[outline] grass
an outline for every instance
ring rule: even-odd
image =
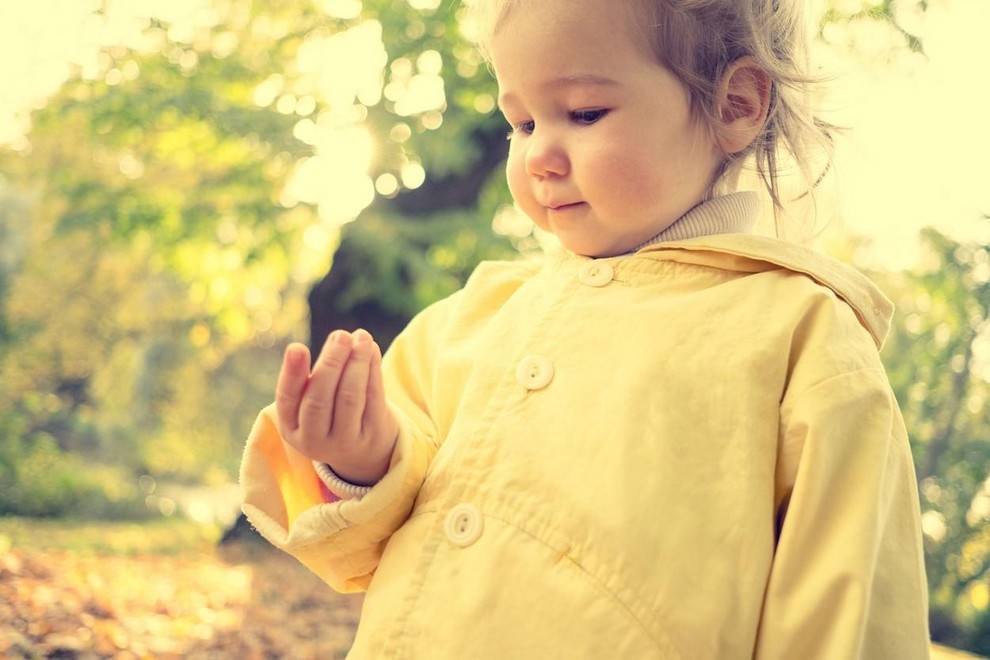
[[[177,517],[152,519],[137,522],[95,521],[68,519],[37,519],[17,517],[0,517],[0,554],[12,548],[27,553],[64,551],[84,555],[116,555],[120,556],[157,555],[174,555],[202,550],[215,545],[222,532],[218,527],[201,524]]]

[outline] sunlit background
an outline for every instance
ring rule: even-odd
[[[985,119],[990,96],[990,45],[984,35],[990,23],[990,4],[984,0],[906,0],[893,3],[897,25],[861,16],[865,10],[884,4],[883,0],[815,0],[813,14],[820,17],[826,12],[858,18],[830,21],[814,44],[814,58],[824,74],[834,77],[825,106],[835,123],[850,128],[837,158],[842,220],[848,229],[873,241],[869,262],[891,268],[908,267],[917,256],[915,246],[918,230],[929,225],[960,239],[990,240],[990,228],[984,218],[990,205],[990,123]],[[315,147],[315,155],[298,164],[290,185],[284,190],[284,204],[315,203],[321,218],[331,225],[352,221],[378,195],[421,185],[426,173],[418,162],[409,162],[398,172],[368,178],[376,137],[368,132],[361,107],[377,105],[382,95],[393,101],[399,116],[424,116],[439,127],[445,102],[440,53],[426,50],[416,60],[393,62],[389,84],[381,84],[388,60],[379,23],[371,18],[339,33],[314,36],[299,49],[297,65],[305,97],[285,92],[285,83],[277,75],[256,88],[253,99],[259,106],[275,106],[280,113],[300,115],[294,137]],[[114,85],[140,74],[136,67],[110,67],[106,49],[121,45],[145,51],[162,48],[164,36],[149,39],[144,32],[152,18],[166,22],[171,41],[193,41],[198,31],[215,27],[220,16],[205,0],[42,1],[4,4],[0,13],[0,142],[27,149],[30,109],[41,107],[75,70],[88,79],[102,78]],[[317,3],[328,15],[350,20],[362,15],[360,0],[323,0]],[[330,242],[315,229],[306,244],[324,253]],[[409,0],[414,9],[436,10],[440,0]],[[214,51],[238,47],[233,38],[215,42]],[[909,48],[909,39],[921,39],[923,52]],[[491,110],[491,100],[480,99],[479,109]],[[315,113],[318,101],[328,108],[345,108]]]
[[[331,316],[391,329],[420,307],[454,289],[479,259],[511,257],[534,248],[532,226],[512,210],[499,168],[503,144],[490,75],[469,41],[474,30],[456,4],[443,0],[37,0],[0,3],[0,515],[191,520],[223,531],[237,515],[236,473],[240,447],[257,410],[269,401],[280,354],[288,340],[307,340],[310,287],[333,293]],[[842,128],[831,177],[819,200],[827,228],[819,245],[878,278],[900,309],[884,357],[908,424],[917,465],[937,639],[990,653],[990,157],[989,0],[812,0],[813,63],[828,83],[820,101],[828,120]]]

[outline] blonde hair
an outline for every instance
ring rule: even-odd
[[[811,88],[817,81],[807,72],[807,35],[801,0],[626,0],[628,8],[635,10],[641,21],[642,35],[657,61],[675,75],[687,89],[694,114],[716,131],[719,124],[716,105],[719,82],[730,65],[742,57],[750,57],[770,77],[771,87],[768,114],[763,129],[756,139],[742,152],[724,155],[723,165],[712,183],[713,193],[722,182],[735,177],[751,157],[757,172],[773,202],[775,211],[783,207],[780,178],[784,168],[780,157],[791,158],[800,171],[805,186],[801,196],[811,194],[829,168],[833,126],[815,115],[811,102]],[[491,41],[505,17],[525,0],[472,0],[469,4],[478,29],[478,45],[484,57],[491,62]]]

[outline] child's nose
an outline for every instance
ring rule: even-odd
[[[535,177],[558,176],[565,175],[569,169],[569,159],[566,151],[559,141],[549,134],[541,134],[538,129],[529,137],[525,162],[527,173]]]

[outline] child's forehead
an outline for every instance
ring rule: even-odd
[[[534,24],[539,25],[542,35],[555,28],[558,39],[564,43],[570,42],[579,48],[588,46],[604,23],[621,27],[610,31],[609,38],[617,47],[621,40],[632,45],[651,60],[658,61],[659,50],[650,35],[651,31],[648,26],[657,20],[644,8],[652,2],[644,0],[479,0],[484,7],[478,16],[482,51],[488,60],[495,62],[494,42],[508,31],[531,28]],[[546,20],[547,9],[555,5],[567,20],[550,22]],[[533,62],[534,67],[540,63]]]
[[[566,6],[570,11],[579,12],[585,7],[605,8],[610,14],[638,20],[646,18],[648,13],[644,10],[651,4],[644,0],[480,0],[480,4],[487,6],[478,14],[482,21],[487,23],[486,27],[491,34],[497,33],[502,28],[509,18],[518,13],[525,13],[529,9],[556,3]]]
[[[583,38],[589,31],[609,29],[611,39],[628,41],[637,41],[646,46],[650,41],[646,35],[651,31],[644,26],[654,21],[647,18],[642,10],[634,10],[634,7],[641,7],[644,3],[633,0],[530,0],[501,0],[499,12],[491,14],[487,31],[489,43],[504,33],[520,30],[530,30],[537,26],[541,35],[550,33],[575,38]]]
[[[531,75],[538,72],[567,83],[578,77],[618,77],[627,66],[660,65],[653,48],[631,12],[618,10],[616,6],[596,0],[503,0],[502,6],[506,7],[488,43],[487,55],[492,61],[497,79],[507,59],[513,60],[513,69]],[[620,6],[628,6],[627,0],[618,0]],[[523,53],[524,62],[520,63],[519,52]]]

